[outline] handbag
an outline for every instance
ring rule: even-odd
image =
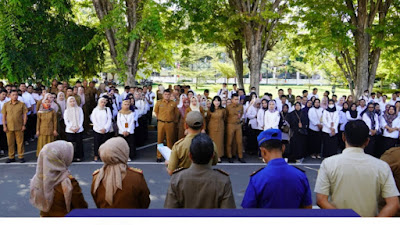
[[[281,118],[283,118],[283,124],[280,128],[280,130],[284,133],[289,133],[290,129],[291,128],[287,125],[285,117],[284,118],[282,111],[281,113]]]
[[[308,135],[308,130],[303,127],[301,128],[299,128],[298,131],[299,133],[304,135]],[[299,121],[300,124],[301,122],[301,120],[298,114],[297,113],[296,111],[295,113]]]

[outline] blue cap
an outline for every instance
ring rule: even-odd
[[[282,134],[281,130],[277,129],[269,129],[260,133],[257,138],[258,145],[261,146],[262,143],[268,140],[272,140],[272,139],[281,141],[282,139]]]

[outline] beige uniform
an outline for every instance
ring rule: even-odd
[[[215,143],[217,145],[218,153],[218,157],[220,157],[224,156],[224,140],[225,130],[226,110],[224,109],[215,109],[215,111],[214,112],[208,111],[207,114],[207,121],[208,133],[210,137]]]
[[[227,117],[226,115],[227,121],[226,120],[227,128],[226,134],[227,138],[226,146],[227,152],[227,156],[228,158],[232,158],[232,146],[235,139],[235,143],[236,141],[238,152],[238,156],[239,158],[243,158],[242,134],[242,125],[241,118],[243,114],[243,106],[240,104],[235,105],[233,103],[228,106],[227,107],[226,111]]]
[[[174,172],[171,178],[165,201],[164,208],[236,208],[230,180],[228,174],[220,170],[213,170],[209,164],[202,165],[193,163],[188,169],[181,169]]]

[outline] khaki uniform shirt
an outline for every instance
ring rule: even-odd
[[[53,135],[53,131],[57,131],[57,115],[55,111],[53,110],[45,112],[41,111],[40,110],[37,114],[37,126],[36,130],[39,131],[39,135],[45,135],[49,136],[50,134],[51,136]]]
[[[163,100],[158,100],[155,106],[154,111],[155,112],[157,116],[157,120],[164,122],[173,122],[178,123],[179,113],[179,111],[175,102],[171,101]]]
[[[236,208],[229,175],[220,170],[213,170],[209,164],[203,165],[193,163],[188,169],[184,169],[174,172],[171,178],[165,201],[164,208]]]
[[[189,134],[184,138],[183,138],[175,143],[172,149],[168,165],[168,170],[173,171],[179,168],[188,168],[191,166],[192,162],[189,156],[190,148],[192,141],[192,139],[198,134]],[[214,149],[214,156],[212,160],[209,162],[213,165],[216,165],[218,161],[218,153],[217,148],[214,142],[213,141]]]
[[[10,102],[5,103],[2,109],[3,118],[5,115],[6,117],[7,129],[10,131],[19,131],[22,129],[23,123],[23,114],[27,114],[28,110],[26,106],[23,102],[18,101],[14,104],[12,104],[12,101],[8,101]]]
[[[98,174],[99,170],[96,170],[93,174],[93,181],[91,187],[91,193],[97,208],[148,208],[150,203],[150,197],[149,199],[150,192],[147,185],[143,175],[142,170],[134,168],[127,168],[125,177],[122,181],[122,189],[117,190],[113,197],[113,205],[109,205],[105,199],[105,195],[106,191],[101,182],[95,193],[93,193],[94,183]]]
[[[397,190],[391,170],[387,163],[374,157],[364,153],[363,148],[355,148],[354,147],[344,149],[342,154],[337,155],[327,158],[323,161],[319,170],[315,188],[315,192],[325,195],[331,196],[331,202],[336,208],[343,209],[352,209],[361,216],[366,217],[375,217],[378,213],[378,200],[380,197],[385,198],[399,196],[399,191]]]
[[[81,102],[81,99],[79,95],[73,95],[73,96],[75,99],[77,103],[77,106],[80,106]]]
[[[390,167],[392,171],[397,188],[400,192],[400,147],[395,147],[394,148],[390,148],[390,149],[385,151],[385,153],[381,156],[381,160],[385,161]],[[400,217],[400,208],[395,215],[395,217]],[[382,208],[385,204],[384,200],[382,204]],[[399,199],[400,201],[400,196]]]
[[[61,183],[54,187],[54,194],[52,206],[48,212],[44,212],[42,211],[40,212],[40,216],[45,217],[63,217],[68,214],[66,207],[64,195]],[[70,209],[87,208],[88,208],[88,205],[83,196],[82,191],[77,180],[70,175],[69,178],[70,178],[73,189]]]
[[[229,124],[240,124],[242,116],[243,116],[243,107],[241,104],[233,105],[235,104],[231,104],[226,108],[227,122]]]

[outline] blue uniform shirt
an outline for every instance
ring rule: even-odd
[[[302,206],[308,206],[312,204],[311,192],[306,174],[294,167],[287,164],[283,158],[270,160],[267,166],[255,174],[251,176],[246,192],[241,205],[244,208],[299,208]]]

